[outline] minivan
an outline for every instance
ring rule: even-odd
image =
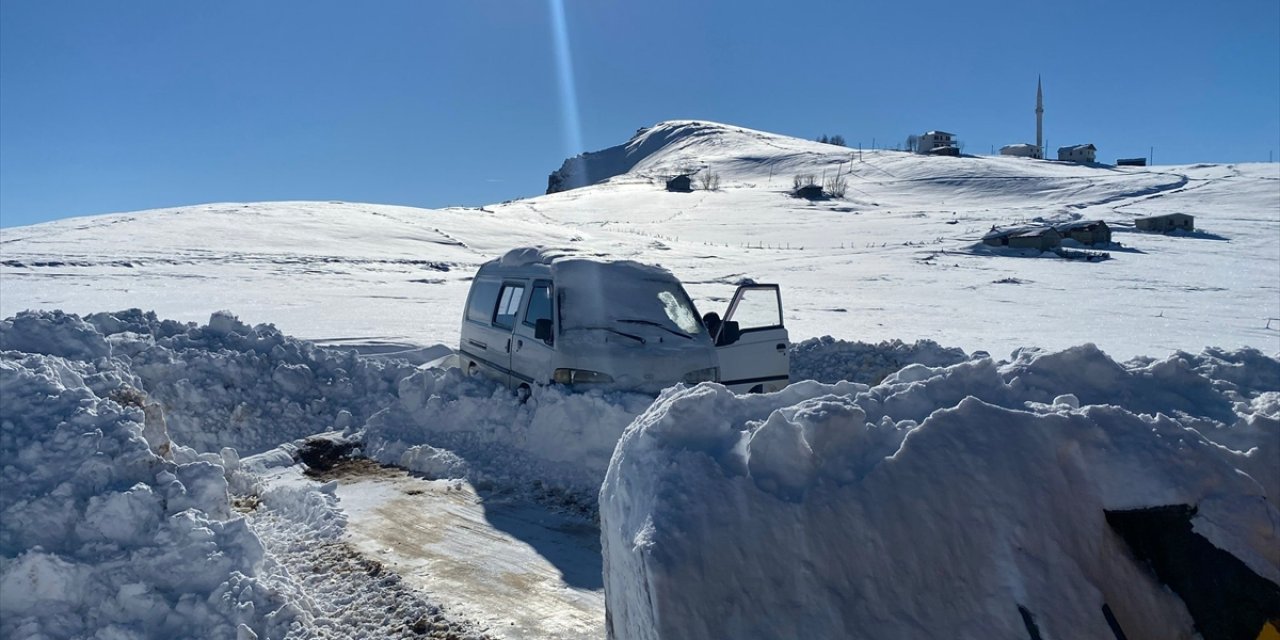
[[[675,383],[718,382],[736,392],[768,392],[784,388],[789,382],[788,336],[783,319],[779,286],[771,284],[745,284],[738,287],[723,318],[713,312],[701,317],[679,280],[665,269],[632,261],[608,261],[563,255],[541,248],[522,248],[481,265],[472,282],[461,327],[459,361],[466,372],[496,377],[525,397],[537,385],[558,384],[581,388],[614,388],[654,393]]]

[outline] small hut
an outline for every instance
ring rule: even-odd
[[[1183,213],[1170,213],[1166,214],[1139,218],[1135,219],[1135,227],[1140,230],[1159,232],[1168,232],[1177,230],[1194,231],[1194,216]]]
[[[1059,246],[1063,235],[1051,226],[1043,226],[1039,227],[1015,227],[1004,229],[994,228],[982,237],[983,244],[1000,247],[1004,246],[1021,249],[1036,249],[1042,251],[1050,250]]]
[[[803,198],[809,200],[821,200],[825,199],[826,195],[822,187],[816,184],[807,184],[796,189],[792,194],[796,197]]]
[[[692,192],[692,178],[688,175],[678,175],[666,181],[666,190],[670,192]]]
[[[1051,226],[1029,228],[1010,236],[1008,245],[1012,248],[1037,249],[1043,252],[1058,247],[1063,236]]]
[[[1111,244],[1111,230],[1105,222],[1100,220],[1084,220],[1055,225],[1055,229],[1059,232],[1064,239],[1069,238],[1085,245]]]

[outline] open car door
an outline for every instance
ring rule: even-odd
[[[736,393],[753,392],[770,392],[784,388],[789,382],[788,334],[783,324],[782,306],[779,287],[773,284],[755,284],[739,286],[726,312],[716,343],[720,366],[720,381]]]

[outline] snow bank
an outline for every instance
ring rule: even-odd
[[[523,405],[507,388],[482,377],[468,377],[456,368],[422,370],[400,382],[397,403],[369,419],[360,435],[365,455],[385,463],[396,464],[432,477],[469,477],[481,487],[499,484],[512,487],[533,484],[557,493],[567,493],[589,504],[593,502],[622,430],[653,401],[651,396],[619,392],[570,393],[555,387],[539,387]]]
[[[0,355],[0,394],[3,398],[0,479],[5,487],[0,500],[0,637],[182,637],[197,629],[210,638],[281,637],[293,627],[298,612],[255,576],[263,560],[263,547],[242,518],[232,518],[221,457],[211,454],[199,458],[187,449],[175,452],[182,463],[160,457],[143,435],[147,414],[137,402],[136,378],[117,363],[102,357],[93,362],[7,351]],[[42,326],[46,346],[78,357],[101,356],[104,344],[85,324],[69,316],[56,316]],[[36,338],[37,332],[2,333],[5,348]]]
[[[1024,350],[1002,366],[984,358],[941,367],[912,364],[876,385],[801,383],[765,396],[735,396],[715,384],[668,391],[626,430],[611,462],[599,499],[611,638],[727,637],[925,637],[943,630],[950,637],[1026,638],[1032,625],[1045,637],[1113,637],[1102,608],[1109,610],[1129,637],[1192,637],[1194,623],[1182,601],[1135,561],[1122,540],[1108,529],[1104,511],[1177,504],[1199,506],[1194,530],[1271,582],[1280,582],[1279,487],[1261,471],[1280,457],[1280,404],[1274,400],[1276,361],[1249,350],[1119,364],[1090,345],[1055,353]],[[1221,447],[1201,434],[1210,429],[1231,434]]]
[[[792,346],[790,353],[790,371],[792,380],[813,380],[828,383],[844,380],[874,385],[910,363],[935,367],[952,365],[968,359],[961,349],[943,347],[931,340],[923,340],[910,344],[895,340],[875,344],[837,340],[828,335],[820,338],[811,338]]]
[[[327,349],[284,335],[271,325],[247,326],[228,313],[214,313],[206,326],[157,319],[155,314],[132,310],[116,313],[100,313],[83,318],[59,312],[24,312],[0,323],[0,348],[88,361],[114,358],[137,377],[138,386],[163,408],[171,438],[202,452],[231,447],[246,456],[313,433],[360,424],[376,411],[393,402],[397,382],[415,370],[409,363],[362,358],[354,352]]]
[[[248,327],[229,314],[217,313],[206,326],[158,320],[154,314],[132,311],[83,317],[57,312],[25,312],[0,322],[0,461],[0,617],[0,637],[184,637],[197,628],[203,637],[276,638],[303,632],[341,638],[343,622],[309,596],[305,577],[295,577],[264,550],[263,539],[232,511],[229,491],[248,498],[265,530],[278,537],[281,526],[335,548],[346,523],[333,495],[306,485],[261,487],[255,476],[271,464],[295,464],[286,444],[243,468],[239,457],[328,429],[352,427],[394,400],[398,381],[416,369],[402,362],[368,360],[283,336],[271,326]],[[427,604],[396,596],[411,612],[432,613]]]

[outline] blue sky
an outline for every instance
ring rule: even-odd
[[[622,143],[639,127],[676,118],[708,119],[809,138],[840,133],[853,145],[899,145],[909,133],[938,128],[957,133],[970,154],[1034,138],[1034,92],[1037,73],[1044,78],[1047,145],[1094,142],[1103,160],[1154,153],[1156,163],[1267,161],[1270,151],[1280,160],[1280,4],[1274,0],[1210,2],[863,2],[503,0],[216,2],[3,0],[0,4],[0,226],[8,227],[70,216],[222,201],[341,200],[426,206],[477,205],[538,194],[566,156]],[[566,128],[568,106],[558,77],[552,11],[562,1],[579,126]]]

